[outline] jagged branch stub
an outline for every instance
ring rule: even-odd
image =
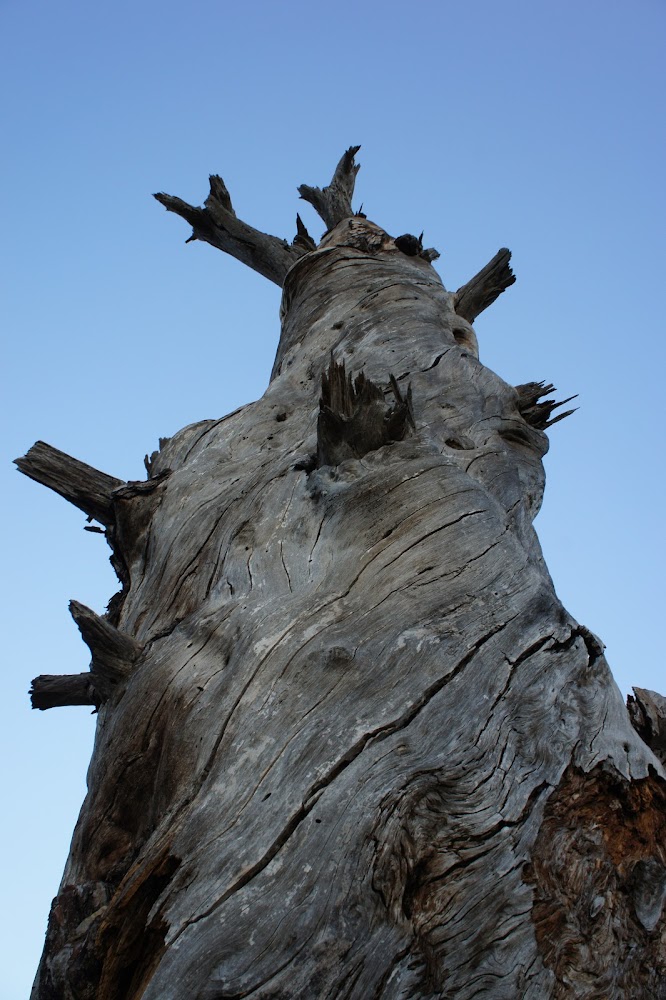
[[[515,282],[515,277],[510,266],[511,252],[506,248],[502,248],[475,276],[457,290],[454,299],[454,306],[456,313],[472,324],[478,315],[494,302],[503,291]]]
[[[349,458],[358,458],[389,443],[402,440],[414,425],[411,385],[403,396],[394,375],[388,376],[395,403],[386,404],[384,390],[361,373],[354,378],[346,370],[344,362],[338,363],[332,359],[327,372],[322,372],[322,387],[317,432],[319,466],[336,465]]]
[[[358,145],[349,147],[339,161],[330,184],[323,189],[303,184],[299,186],[298,190],[301,198],[312,205],[330,230],[344,219],[354,215],[351,203],[354,190],[356,176],[361,166],[355,162],[355,155],[361,147]]]
[[[33,709],[46,710],[57,707],[76,706],[85,705],[99,707],[101,700],[96,691],[93,675],[87,671],[82,673],[73,675],[40,675],[32,680],[30,692],[31,704]]]
[[[113,491],[125,485],[125,481],[102,472],[39,440],[29,450],[26,455],[15,460],[15,464],[22,473],[37,482],[53,490],[88,515],[90,519],[96,520],[108,527],[114,523],[113,502]]]
[[[576,407],[552,417],[554,411],[577,397],[575,394],[559,402],[553,399],[539,400],[550,393],[556,391],[554,385],[542,381],[526,383],[516,386],[518,410],[527,423],[540,430],[544,430],[575,412]]]
[[[91,667],[95,687],[103,700],[109,697],[114,687],[129,676],[135,662],[142,652],[142,647],[129,635],[114,627],[109,621],[78,602],[70,601],[70,612],[81,633],[83,640],[89,648],[92,656]]]

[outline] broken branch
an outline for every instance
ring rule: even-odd
[[[108,527],[114,522],[112,495],[114,490],[125,485],[124,481],[108,475],[39,440],[32,446],[24,457],[16,459],[15,463],[21,472],[35,481],[53,490],[84,512],[91,518]]]
[[[221,177],[217,175],[210,175],[210,191],[203,208],[193,206],[179,198],[163,193],[154,194],[155,199],[167,209],[185,219],[192,227],[193,232],[188,241],[201,240],[229,254],[281,287],[287,272],[296,260],[307,251],[299,244],[290,245],[285,241],[256,229],[239,219],[233,209],[229,193]]]
[[[554,385],[542,381],[522,384],[515,387],[518,396],[517,401],[517,407],[522,417],[532,426],[540,430],[544,430],[577,411],[575,407],[550,419],[554,411],[577,397],[577,393],[559,402],[549,399],[539,402],[538,400],[556,390]]]
[[[345,364],[331,360],[328,371],[322,373],[322,388],[317,431],[318,441],[318,462],[320,466],[337,465],[348,458],[358,458],[389,443],[402,440],[414,425],[411,391],[410,386],[404,398],[393,375],[389,376],[395,404],[387,406],[383,389],[360,373],[355,379],[346,373]]]
[[[361,166],[355,163],[355,155],[361,146],[350,146],[339,161],[330,184],[323,189],[303,184],[299,186],[298,190],[301,198],[312,205],[330,230],[341,221],[354,215],[351,202],[354,190],[356,176]]]
[[[454,299],[454,307],[457,314],[472,324],[480,313],[493,303],[503,291],[515,282],[515,277],[509,264],[511,253],[507,248],[502,248],[472,279],[457,290]]]
[[[40,675],[32,680],[30,692],[31,704],[33,709],[45,710],[56,707],[83,705],[99,707],[100,699],[96,692],[92,675],[88,672],[72,675]]]
[[[102,700],[109,697],[113,688],[130,674],[134,663],[142,652],[142,647],[130,636],[111,625],[109,621],[78,602],[71,601],[69,607],[71,613],[92,656],[91,669],[95,686]]]

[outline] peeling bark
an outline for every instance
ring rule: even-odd
[[[572,997],[642,1000],[666,996],[666,930],[662,916],[666,900],[666,786],[655,773],[632,783],[598,765],[588,773],[570,766],[548,801],[538,837],[523,875],[535,894],[532,913],[538,945],[546,967],[554,973],[555,983],[551,996],[556,1000]]]
[[[155,1000],[310,997],[315,1000],[480,1000],[661,996],[663,971],[664,775],[660,759],[663,715],[659,696],[637,689],[630,720],[596,637],[570,617],[557,598],[532,523],[542,501],[547,427],[555,422],[549,384],[511,387],[480,363],[471,321],[512,279],[506,250],[457,293],[448,293],[424,252],[406,253],[389,233],[351,209],[355,146],[342,159],[328,188],[305,190],[330,228],[316,248],[301,223],[292,247],[240,224],[221,180],[203,210],[169,200],[198,235],[282,284],[281,335],[270,385],[261,399],[221,419],[196,423],[167,439],[147,462],[148,483],[112,486],[101,505],[123,589],[104,618],[74,606],[94,659],[90,678],[108,677],[84,802],[49,928],[32,1000]]]

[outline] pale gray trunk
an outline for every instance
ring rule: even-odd
[[[531,522],[542,504],[545,427],[556,419],[543,382],[512,388],[478,361],[472,321],[513,279],[505,250],[456,294],[447,292],[417,237],[394,238],[352,210],[354,147],[344,155],[328,189],[300,188],[330,228],[317,246],[298,219],[298,234],[291,246],[238,221],[222,181],[214,177],[205,210],[161,194],[158,200],[193,224],[193,235],[233,254],[283,286],[282,329],[272,380],[262,399],[222,419],[193,424],[165,442],[147,463],[148,482],[124,484],[40,444],[19,462],[22,471],[57,490],[105,525],[123,587],[103,619],[76,603],[71,610],[92,653],[91,675],[34,680],[36,707],[81,702],[100,706],[89,784],[32,996],[37,1000],[136,1000],[324,998],[354,1000],[665,997],[662,905],[666,891],[666,788],[661,762],[634,729],[596,637],[572,620],[557,599]],[[638,690],[632,712],[641,735],[660,753],[664,747],[663,699]]]

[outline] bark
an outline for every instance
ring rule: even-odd
[[[315,250],[299,225],[297,251],[234,229],[230,198],[218,188],[216,211],[169,206],[193,223],[196,234],[283,283],[281,336],[270,385],[261,399],[221,419],[193,424],[166,441],[147,463],[150,480],[111,490],[109,538],[124,589],[111,608],[110,624],[78,614],[95,663],[110,659],[113,679],[100,706],[89,784],[59,893],[54,903],[33,1000],[179,1000],[187,998],[382,998],[637,998],[664,996],[665,787],[653,732],[663,735],[663,703],[637,689],[636,732],[595,636],[569,616],[555,594],[532,524],[541,504],[552,401],[538,402],[553,389],[541,381],[514,388],[479,363],[471,320],[507,284],[508,252],[456,293],[447,292],[429,260],[351,209],[356,146],[343,156],[328,189],[303,188],[330,228]]]

